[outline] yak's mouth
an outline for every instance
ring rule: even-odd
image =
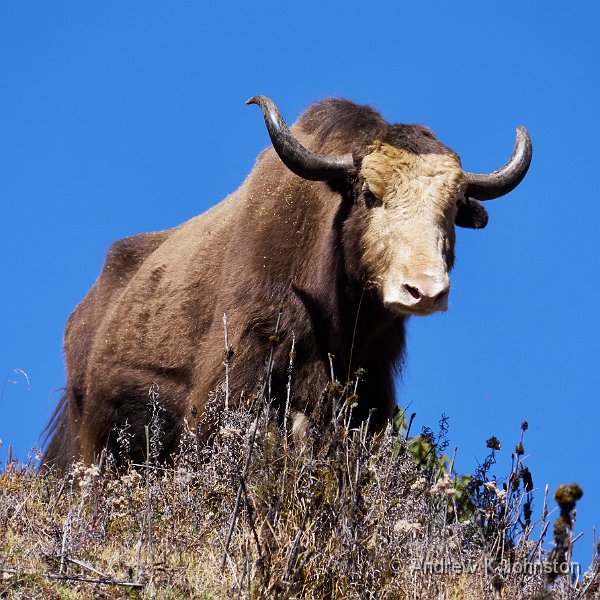
[[[384,303],[385,308],[398,315],[407,316],[428,316],[440,312],[447,312],[447,305],[439,308],[419,308],[406,306],[398,303]]]

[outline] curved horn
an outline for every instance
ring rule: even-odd
[[[247,100],[246,104],[257,104],[262,110],[266,126],[273,145],[278,155],[286,166],[297,175],[305,179],[317,181],[332,180],[341,178],[354,168],[354,163],[351,154],[332,156],[321,155],[311,152],[302,146],[293,136],[274,102],[265,96],[255,96]]]
[[[501,168],[489,174],[475,174],[465,172],[468,184],[466,195],[479,200],[487,200],[497,198],[510,192],[521,182],[528,170],[532,159],[532,145],[530,137],[525,127],[519,126],[516,131],[516,141],[512,155],[508,162]]]

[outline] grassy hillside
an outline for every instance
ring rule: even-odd
[[[103,455],[94,466],[76,464],[67,475],[36,471],[34,458],[29,465],[7,464],[0,478],[0,597],[21,598],[433,598],[600,598],[600,557],[596,557],[588,573],[577,583],[571,566],[572,516],[581,491],[575,484],[557,490],[560,517],[547,518],[556,500],[545,498],[541,522],[531,520],[532,476],[522,461],[524,424],[514,454],[514,469],[499,482],[490,475],[499,441],[488,439],[489,458],[472,477],[456,477],[450,459],[443,456],[445,423],[436,435],[429,431],[411,439],[403,414],[380,436],[368,435],[366,426],[351,430],[354,382],[345,387],[333,382],[323,394],[313,427],[303,439],[293,437],[289,415],[276,416],[260,393],[249,406],[224,411],[224,390],[216,392],[211,406],[217,432],[209,442],[196,439],[193,414],[172,465],[157,465],[162,425],[158,391],[153,387],[149,400],[152,416],[147,432],[147,463],[134,466],[127,461],[128,431],[120,431],[121,457]]]

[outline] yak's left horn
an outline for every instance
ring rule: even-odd
[[[465,173],[468,184],[466,195],[479,200],[487,200],[497,198],[510,192],[520,183],[528,171],[532,157],[532,145],[530,137],[525,127],[519,126],[516,131],[516,140],[512,156],[504,166],[490,174],[481,174]]]
[[[253,96],[245,104],[257,104],[262,110],[266,126],[274,148],[285,165],[297,175],[305,179],[318,181],[333,180],[342,178],[355,168],[351,154],[332,156],[320,155],[307,150],[294,138],[274,102],[265,96]]]

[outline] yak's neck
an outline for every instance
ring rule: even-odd
[[[327,220],[328,226],[308,263],[311,272],[309,276],[316,284],[312,295],[305,290],[295,290],[309,313],[314,332],[318,340],[323,359],[331,353],[335,356],[334,362],[346,372],[352,373],[359,368],[366,368],[376,363],[387,363],[390,368],[401,359],[404,348],[404,325],[405,317],[393,315],[383,307],[377,291],[355,270],[356,257],[348,256],[343,234],[345,224],[352,210],[351,201],[340,197],[340,201],[333,208]]]

